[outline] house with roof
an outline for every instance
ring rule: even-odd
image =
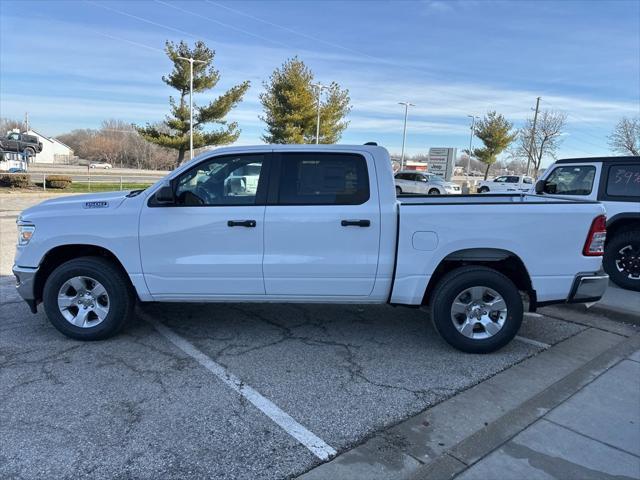
[[[74,152],[70,147],[54,137],[48,137],[34,130],[31,129],[24,133],[38,137],[38,139],[42,144],[42,151],[36,154],[31,163],[42,164],[67,164],[74,156]]]

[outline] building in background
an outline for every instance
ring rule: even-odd
[[[34,130],[31,129],[24,133],[30,135],[37,136],[42,145],[42,151],[36,154],[30,163],[43,164],[67,164],[74,156],[73,150],[68,146],[55,138],[46,136]]]

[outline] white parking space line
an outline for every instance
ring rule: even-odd
[[[327,460],[338,452],[298,422],[272,402],[244,382],[198,349],[192,344],[161,323],[145,314],[141,316],[149,323],[164,337],[212,373],[225,384],[246,399],[278,425],[287,433],[303,445],[321,460]]]
[[[551,347],[551,345],[546,343],[535,340],[525,337],[519,336],[515,336],[515,339],[524,343],[525,343],[541,348],[546,349]]]

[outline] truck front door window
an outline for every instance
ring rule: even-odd
[[[247,155],[232,157],[218,157],[202,163],[187,172],[178,178],[176,189],[176,204],[182,206],[211,206],[234,205],[255,205],[262,164],[262,155]]]
[[[545,185],[544,192],[550,194],[573,195],[588,195],[591,193],[596,170],[594,166],[586,165],[581,166],[564,166],[554,169],[546,180]]]

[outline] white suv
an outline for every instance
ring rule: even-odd
[[[442,195],[461,194],[461,187],[453,182],[448,182],[441,177],[437,175],[425,172],[417,171],[399,171],[395,176],[396,194],[401,194],[405,193],[416,194]]]
[[[535,193],[545,195],[602,202],[606,210],[607,220],[607,234],[603,262],[603,266],[613,282],[623,288],[640,291],[640,156],[623,157],[584,158],[559,160],[548,168],[545,173],[535,186]]]

